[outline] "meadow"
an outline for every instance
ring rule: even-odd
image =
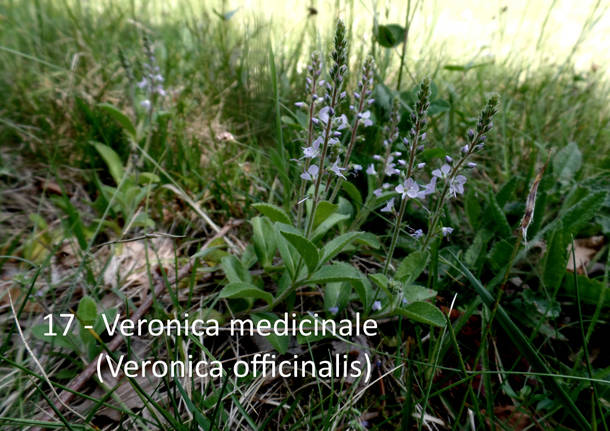
[[[0,429],[139,430],[531,430],[607,430],[610,417],[610,361],[605,339],[609,329],[610,142],[609,75],[610,5],[602,1],[494,2],[403,1],[139,1],[5,0],[0,9]],[[255,330],[235,335],[230,326],[247,319]],[[176,330],[153,328],[150,322],[175,322]],[[341,333],[305,331],[327,323]],[[214,321],[209,333],[194,329]]]

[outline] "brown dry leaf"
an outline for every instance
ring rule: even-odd
[[[523,412],[518,410],[515,406],[510,405],[506,406],[498,406],[494,408],[494,414],[498,421],[502,423],[512,430],[524,430],[532,424],[532,421],[529,415]]]
[[[123,290],[137,288],[147,285],[148,275],[148,271],[154,272],[156,268],[160,265],[167,271],[174,265],[175,253],[172,241],[167,238],[155,238],[150,240],[143,240],[121,243],[114,245],[114,253],[109,263],[104,272],[104,280],[105,284],[114,288],[120,287]]]
[[[575,246],[574,251],[574,258],[576,262],[576,271],[579,273],[583,273],[586,267],[595,255],[601,248],[604,242],[604,237],[600,235],[601,236],[595,236],[588,238],[577,239],[573,242]],[[568,247],[568,256],[569,256],[566,268],[570,271],[574,272],[574,264],[572,254],[572,243]]]

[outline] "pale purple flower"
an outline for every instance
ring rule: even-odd
[[[453,160],[448,154],[447,156],[446,154],[445,159],[447,163],[452,163],[453,161]]]
[[[299,176],[304,180],[309,181],[313,181],[317,176],[319,172],[319,167],[316,165],[311,165],[306,172],[304,172]]]
[[[346,168],[340,167],[339,164],[339,159],[337,159],[329,169],[331,171],[337,176],[343,178],[341,179],[345,179],[347,178],[343,175],[342,171],[346,170]]]
[[[394,204],[395,198],[391,198],[391,199],[387,201],[386,205],[379,211],[383,212],[392,212],[394,208]]]
[[[426,196],[434,193],[436,188],[436,177],[432,177],[431,181],[427,184],[424,186],[423,190],[419,191],[418,196],[421,199],[425,198]]]
[[[374,190],[373,193],[376,197],[380,197],[382,194],[383,190],[380,188],[378,188]]]
[[[453,228],[449,227],[442,227],[442,229],[441,229],[443,237],[445,237],[449,235],[453,232]]]
[[[152,106],[150,100],[146,99],[140,102],[140,106],[144,108],[146,110],[150,110],[151,106]]]
[[[371,112],[367,110],[359,115],[360,120],[361,120],[364,127],[368,127],[374,124],[373,123],[373,122],[370,117],[371,117]]]
[[[469,162],[468,161],[467,166],[471,168],[475,168],[477,165],[477,164],[473,162]]]
[[[381,161],[382,159],[383,158],[379,155],[375,154],[374,156],[373,154],[373,159],[377,161]]]
[[[338,121],[337,130],[342,130],[348,127],[349,127],[349,125],[347,117],[345,114],[342,114],[339,118],[338,116]]]
[[[457,175],[451,182],[449,186],[449,192],[454,198],[458,194],[463,194],[464,192],[464,185],[467,180],[465,176],[461,175]]]
[[[375,300],[371,307],[373,311],[377,311],[381,310],[382,306],[380,301],[377,300],[376,302]]]
[[[307,107],[307,104],[305,102],[299,101],[301,102],[297,102],[296,101],[295,106],[299,108],[303,108]]]
[[[339,309],[337,306],[332,306],[334,307],[330,307],[328,310],[331,314],[336,315],[338,313]]]
[[[461,150],[463,153],[467,153],[469,149],[469,145],[467,144],[465,145],[461,148]]]
[[[359,164],[353,164],[352,167],[354,171],[360,171],[364,168]]]
[[[412,233],[411,236],[416,239],[422,238],[424,234],[423,233],[422,229],[418,229]]]
[[[404,181],[404,183],[399,185],[395,187],[395,191],[401,195],[402,199],[407,198],[405,197],[414,198],[418,197],[419,185],[411,178],[409,178]]]
[[[318,114],[318,118],[322,123],[327,124],[329,117],[330,107],[326,106],[321,109],[320,110]]]
[[[373,164],[370,164],[365,172],[369,175],[377,175],[377,173]]]
[[[318,148],[312,146],[310,147],[304,147],[303,149],[304,157],[309,159],[317,157],[319,152]]]
[[[449,173],[450,173],[451,169],[451,168],[448,164],[444,164],[440,169],[436,169],[432,171],[432,175],[435,177],[442,178],[446,178]]]
[[[426,163],[424,162],[419,163],[417,164],[417,168],[421,169],[425,167]]]
[[[148,84],[148,80],[145,78],[143,78],[139,83],[138,81],[137,86],[141,89],[145,88]]]

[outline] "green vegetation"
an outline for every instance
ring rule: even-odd
[[[603,2],[579,7],[568,27],[576,39],[557,39],[558,18],[570,12],[561,2],[523,12],[481,6],[477,13],[493,15],[493,32],[483,41],[478,27],[461,39],[450,35],[447,22],[463,23],[464,17],[447,18],[453,9],[409,0],[406,4],[344,1],[319,4],[196,2],[81,2],[43,0],[0,4],[0,362],[0,429],[284,430],[391,429],[609,429],[610,367],[604,338],[609,320],[610,116],[605,52],[594,44],[608,34]],[[346,353],[351,364],[366,357],[371,367],[371,380],[297,375],[285,378],[224,372],[215,377],[112,377],[112,365],[94,370],[97,357],[169,361],[219,360],[225,369],[260,352],[274,353],[278,358],[321,361]],[[276,321],[286,313],[313,324],[316,319],[377,320],[376,336],[199,336],[191,334],[132,337],[113,337],[103,324],[119,315],[136,319],[215,319],[225,330],[233,318]]]

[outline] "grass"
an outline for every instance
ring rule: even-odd
[[[325,2],[290,5],[286,2],[129,2],[116,0],[94,3],[41,1],[7,2],[0,6],[0,214],[0,424],[2,429],[136,429],[161,430],[288,429],[607,429],[610,373],[604,337],[608,327],[608,259],[610,160],[607,59],[600,40],[608,36],[608,16],[601,1],[579,6],[559,1],[504,8],[412,2],[408,42],[388,50],[374,41],[370,27],[392,23],[404,25],[407,5],[390,2]],[[372,207],[359,227],[371,234],[328,260],[342,268],[340,282],[310,282],[299,273],[327,268],[302,252],[289,267],[290,253],[271,245],[272,220],[284,209],[291,224],[300,186],[300,171],[291,159],[300,157],[307,120],[293,105],[304,98],[307,60],[314,49],[329,55],[335,16],[346,20],[351,67],[346,88],[354,90],[366,54],[373,54],[377,67],[374,113],[376,124],[386,121],[395,94],[403,101],[402,137],[409,129],[405,107],[414,104],[419,83],[426,76],[432,81],[427,142],[434,142],[435,152],[422,155],[433,169],[436,157],[457,153],[490,93],[500,95],[500,105],[485,150],[477,155],[464,195],[443,208],[438,217],[455,230],[447,240],[432,235],[423,249],[411,237],[409,228],[426,228],[427,213],[416,205],[405,205],[406,226],[398,226],[394,259],[388,259],[392,218]],[[303,342],[255,337],[141,337],[115,341],[103,331],[88,332],[83,325],[111,309],[164,319],[184,314],[226,321],[253,312],[314,311],[326,316],[335,305],[344,318],[359,312],[377,319],[381,329],[376,337]],[[375,360],[371,382],[313,378],[234,377],[228,373],[219,378],[88,378],[75,390],[74,382],[100,350],[142,359],[184,360],[191,354],[219,360],[227,367],[262,350],[322,360],[337,352],[367,353]],[[421,316],[371,310],[371,304],[397,286],[378,277],[384,265],[401,285],[431,288],[435,294],[420,302],[441,311],[441,324],[422,323]],[[133,85],[120,59],[123,55],[138,82],[146,61],[145,38],[151,41],[168,96],[149,115],[139,105],[145,95]],[[299,250],[321,250],[334,236],[354,234],[348,222],[338,221],[323,235],[282,230],[282,236]],[[383,148],[381,126],[365,130],[365,143],[357,145],[351,160],[366,167]],[[42,336],[49,312],[62,329],[59,313],[76,312],[80,330],[54,337]],[[546,162],[526,240],[518,230],[533,181]],[[362,211],[353,193],[341,193],[337,215]],[[366,205],[372,190],[364,174],[349,179]],[[233,283],[247,283],[246,297],[230,298],[218,294]],[[365,294],[341,277],[352,270],[365,275]],[[262,288],[272,296],[271,305],[250,299]],[[70,390],[74,395],[68,403],[59,402]],[[588,254],[585,265],[575,261]]]

